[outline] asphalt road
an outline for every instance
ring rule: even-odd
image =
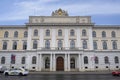
[[[1,74],[0,75],[0,80],[120,80],[120,76],[113,76],[110,74],[30,74],[27,76],[5,76]]]

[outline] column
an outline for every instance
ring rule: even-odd
[[[39,64],[39,71],[41,71],[42,65],[42,59],[41,58],[42,54],[39,54],[39,62],[38,60]]]
[[[52,59],[52,52],[50,55],[50,71],[52,71],[53,60]]]
[[[67,54],[65,54],[65,59],[64,68],[66,72],[67,70]]]
[[[30,64],[31,60],[31,59],[29,55],[27,55],[26,60],[26,68],[29,69],[30,69],[30,66],[31,62]],[[28,52],[28,54],[29,54],[29,53]]]
[[[82,71],[82,54],[78,54],[78,58],[79,66],[79,71]]]
[[[27,50],[31,50],[31,45],[32,41],[31,43],[32,38],[31,40],[32,32],[32,28],[30,27],[28,27],[28,32],[27,45]]]
[[[39,42],[40,40],[39,44],[40,42],[39,47],[42,48],[44,47],[44,29],[42,28],[41,27],[40,32]]]
[[[64,47],[66,48],[70,47],[68,46],[69,42],[68,39],[69,41],[68,37],[69,33],[68,35],[68,28],[65,28],[64,31]]]
[[[90,27],[88,31],[89,31],[88,37],[89,35],[89,41],[87,42],[89,42],[88,46],[90,50],[93,50],[93,44],[92,31],[92,27]]]
[[[67,63],[68,66],[68,71],[70,71],[70,54],[68,54],[68,60],[67,58],[68,62],[67,61],[68,65]]]
[[[56,29],[53,29],[52,27],[51,35],[52,33],[51,38],[52,36],[51,41],[51,48],[54,49],[55,49],[56,45]]]
[[[80,49],[82,48],[81,36],[80,32],[81,34],[80,29],[81,28],[77,28],[76,31],[76,37],[77,35],[76,40],[76,44],[77,42],[76,47]]]
[[[56,63],[55,54],[53,54],[53,71],[56,71]]]

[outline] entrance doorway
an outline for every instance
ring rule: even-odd
[[[59,71],[64,71],[64,61],[63,57],[58,57],[56,63],[56,70]]]

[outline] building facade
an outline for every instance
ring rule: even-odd
[[[12,68],[17,67],[22,67],[26,68],[30,70],[41,71],[84,71],[105,70],[112,70],[119,69],[120,67],[120,25],[96,25],[91,21],[91,17],[89,16],[69,16],[67,12],[61,9],[60,9],[53,11],[51,16],[30,16],[29,18],[29,22],[24,25],[0,25],[0,65],[5,66],[9,68],[12,67]]]

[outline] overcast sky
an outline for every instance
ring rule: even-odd
[[[120,0],[0,0],[0,25],[25,25],[23,24],[28,22],[29,15],[30,16],[51,16],[52,11],[54,11],[60,8],[67,11],[70,17],[71,16],[91,16],[92,18],[92,22],[103,25],[103,24],[110,25],[120,25]]]

